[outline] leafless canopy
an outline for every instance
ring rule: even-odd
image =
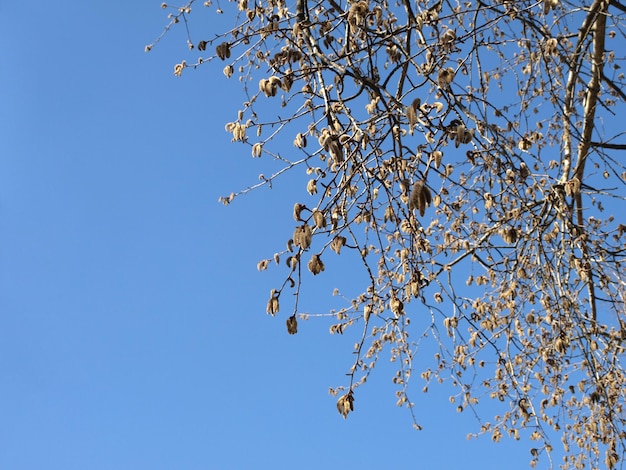
[[[294,228],[284,251],[259,263],[259,270],[282,261],[286,281],[271,291],[266,313],[276,316],[293,297],[286,320],[288,333],[296,334],[299,320],[315,316],[332,318],[331,334],[344,334],[354,345],[355,360],[344,385],[330,391],[338,396],[337,409],[345,417],[355,409],[355,397],[384,351],[396,360],[397,405],[408,407],[418,429],[419,413],[407,397],[409,379],[425,392],[432,381],[450,381],[459,393],[450,398],[460,410],[477,407],[481,400],[500,400],[502,412],[480,429],[497,441],[504,436],[530,438],[532,466],[543,456],[549,461],[555,435],[565,450],[564,468],[619,467],[626,456],[626,380],[622,362],[626,345],[626,273],[624,269],[626,221],[610,214],[624,207],[626,128],[623,123],[626,4],[613,0],[558,1],[348,0],[240,0],[223,5],[203,3],[226,16],[235,28],[210,34],[193,22],[192,8],[204,6],[192,0],[180,8],[163,5],[171,19],[163,34],[178,22],[187,28],[188,46],[196,60],[185,60],[175,66],[175,75],[217,61],[227,78],[240,80],[244,101],[234,121],[225,125],[235,141],[249,147],[253,157],[275,159],[283,167],[256,185],[220,199],[226,204],[241,194],[302,169],[309,175],[307,200],[294,201]],[[313,282],[308,275],[333,276],[322,260],[337,257],[362,266],[365,282],[360,293],[325,316],[297,309],[302,281]],[[416,360],[428,339],[438,352]]]

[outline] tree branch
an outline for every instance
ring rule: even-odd
[[[604,74],[602,76],[602,80],[608,84],[625,102],[626,100],[626,94],[610,79]]]
[[[589,146],[607,149],[622,150],[626,150],[626,144],[614,144],[601,142],[597,142],[591,141]]]
[[[610,0],[610,5],[615,7],[624,12],[626,12],[626,6],[615,0]]]

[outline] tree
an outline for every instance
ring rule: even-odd
[[[356,339],[354,361],[345,386],[332,390],[344,419],[354,408],[355,397],[385,350],[397,361],[398,405],[408,407],[418,429],[419,419],[407,395],[410,377],[420,374],[424,392],[431,381],[450,381],[459,391],[454,400],[460,411],[488,398],[501,401],[503,412],[481,428],[493,438],[530,436],[533,467],[544,454],[549,460],[553,436],[560,435],[565,452],[564,468],[618,466],[626,454],[626,382],[623,364],[626,336],[625,224],[606,213],[623,205],[626,174],[620,153],[626,149],[623,127],[614,124],[623,111],[626,5],[616,0],[557,1],[296,0],[295,5],[281,0],[240,0],[221,6],[203,4],[235,19],[233,29],[209,35],[190,28],[193,0],[181,7],[161,6],[171,12],[164,33],[145,49],[150,50],[176,22],[185,24],[189,49],[201,51],[202,59],[177,63],[174,74],[221,61],[225,77],[239,78],[245,98],[236,120],[225,125],[234,142],[249,146],[253,157],[273,158],[282,168],[255,185],[220,199],[226,205],[239,195],[302,169],[309,175],[306,187],[311,199],[294,201],[294,231],[274,262],[286,261],[284,282],[271,291],[266,313],[283,313],[286,292],[296,293],[286,321],[288,333],[296,334],[299,320],[311,316],[297,307],[302,282],[325,271],[324,260],[334,255],[361,266],[365,281],[360,294],[327,315],[334,319],[329,332]],[[431,365],[419,370],[414,361],[427,338],[439,349]],[[258,263],[261,271],[273,262],[271,258]]]

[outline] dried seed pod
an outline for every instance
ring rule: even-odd
[[[404,314],[404,307],[403,302],[399,299],[397,298],[395,294],[393,294],[391,299],[390,300],[389,306],[392,313],[397,317]]]
[[[307,185],[307,192],[311,195],[316,194],[317,192],[316,180],[314,179],[310,179]]]
[[[318,210],[314,210],[312,214],[313,219],[315,224],[315,227],[319,229],[327,227],[326,226],[326,220],[323,213],[322,212]]]
[[[441,151],[437,150],[432,152],[431,156],[435,165],[435,168],[439,168],[441,164],[442,160],[443,154]]]
[[[301,214],[302,210],[306,209],[305,205],[299,203],[295,203],[294,205],[293,212],[293,217],[295,221],[302,221]]]
[[[293,271],[297,268],[299,257],[298,255],[294,255],[296,256],[291,256],[286,259],[286,263],[289,268]]]
[[[581,182],[580,181],[577,177],[574,177],[566,183],[564,189],[567,196],[572,196],[577,195],[580,191]]]
[[[409,209],[419,209],[420,207],[421,192],[422,192],[425,183],[421,180],[419,180],[414,183],[411,193],[409,201]]]
[[[425,185],[422,189],[422,195],[425,205],[423,206],[428,207],[432,202],[432,196],[429,188]]]
[[[229,43],[225,42],[220,44],[216,47],[216,53],[218,57],[222,60],[225,60],[231,56],[230,45]]]
[[[360,26],[363,22],[369,12],[368,7],[368,3],[365,1],[358,1],[360,2],[353,3],[348,12],[348,23],[354,26]]]
[[[370,103],[365,106],[366,110],[369,114],[374,114],[376,110],[378,104],[380,100],[380,96],[376,96]]]
[[[305,148],[307,144],[306,137],[303,133],[298,133],[295,138],[293,143],[295,147],[300,148]]]
[[[532,141],[529,139],[525,137],[518,142],[518,148],[523,151],[528,151],[532,146]]]
[[[544,14],[548,14],[551,9],[556,9],[557,5],[558,7],[559,0],[543,0],[544,6]]]
[[[280,78],[276,77],[277,76],[273,76],[268,79],[261,79],[259,82],[259,90],[264,93],[268,97],[272,97],[276,95],[278,88],[282,86]]]
[[[368,322],[371,316],[372,310],[373,312],[373,306],[370,304],[368,304],[364,306],[364,318],[365,322]]]
[[[288,334],[292,335],[297,333],[297,321],[296,316],[295,314],[287,318],[286,323]]]
[[[300,246],[302,242],[302,228],[303,227],[299,226],[295,228],[293,235],[293,241],[295,246]]]
[[[274,289],[272,289],[270,298],[268,301],[266,311],[269,314],[273,316],[277,313],[279,312],[279,292],[278,292]]]
[[[265,259],[258,262],[257,267],[257,268],[259,271],[263,271],[268,268],[267,267],[269,263],[269,260]]]
[[[484,201],[485,209],[491,209],[494,205],[494,198],[492,194],[488,192],[485,192],[483,196]]]
[[[314,254],[311,259],[308,263],[307,266],[310,272],[314,275],[316,275],[325,270],[325,267],[319,255],[318,254]]]
[[[391,221],[393,222],[397,220],[395,213],[392,206],[390,205],[386,207],[383,219],[385,221],[383,222]]]
[[[310,226],[306,223],[301,226],[296,227],[294,232],[293,239],[295,245],[300,247],[304,250],[309,249],[312,239],[312,231]]]
[[[437,83],[441,89],[447,89],[454,79],[455,75],[454,69],[450,67],[446,68],[443,68],[439,70],[437,78]]]
[[[345,245],[346,241],[347,241],[345,237],[341,236],[336,236],[333,240],[330,245],[330,248],[338,254],[340,254],[341,248]]]
[[[286,74],[283,78],[279,85],[282,90],[286,92],[289,92],[293,83],[293,79],[291,74]]]
[[[399,184],[402,194],[408,194],[410,189],[410,183],[408,179],[404,178],[400,180]]]
[[[421,112],[420,108],[421,102],[419,98],[416,98],[412,103],[412,104],[407,107],[406,111],[406,115],[409,125],[411,133],[413,129],[418,122],[418,112]]]
[[[459,124],[456,128],[455,137],[455,147],[459,147],[460,144],[465,144],[470,143],[473,138],[474,132],[473,130],[468,130],[463,124]]]
[[[276,89],[274,88],[269,80],[265,80],[264,86],[263,90],[262,90],[267,97],[271,97],[276,95]]]
[[[336,162],[343,162],[343,150],[337,139],[333,136],[329,137],[327,140],[327,149],[332,157],[334,158]]]
[[[516,242],[518,237],[517,231],[514,227],[510,227],[501,231],[501,235],[503,239],[506,243],[511,244]]]
[[[520,179],[522,182],[526,180],[526,178],[530,175],[530,171],[526,164],[523,161],[520,165],[519,171],[519,175]]]
[[[181,76],[183,70],[186,66],[186,61],[183,60],[181,63],[175,65],[174,70],[174,75],[177,76]]]
[[[262,144],[260,143],[255,143],[252,147],[251,153],[253,158],[258,158],[261,156],[262,150]]]
[[[353,405],[354,399],[352,391],[351,391],[346,394],[341,396],[337,402],[337,408],[339,412],[343,417],[345,419],[350,412],[355,410]]]
[[[557,53],[558,41],[556,38],[552,37],[545,42],[544,46],[544,50],[546,54],[551,55],[556,55]]]
[[[230,129],[233,135],[233,141],[240,141],[242,142],[246,140],[246,128],[247,130],[246,124],[242,124],[237,122],[227,124],[226,129]]]
[[[331,136],[330,137],[330,133],[327,128],[323,128],[318,138],[318,142],[321,148],[327,151],[328,149],[328,142]]]
[[[447,29],[441,36],[441,41],[443,45],[449,46],[453,44],[456,39],[456,34],[454,30]]]
[[[411,107],[409,107],[406,112],[407,118],[409,125],[409,134],[413,135],[414,129],[418,121],[417,114],[413,111]]]
[[[271,87],[271,96],[275,96],[278,88],[282,88],[282,83],[280,78],[275,76],[271,76],[268,80],[269,87]]]
[[[423,180],[419,180],[414,183],[409,200],[409,210],[418,209],[420,216],[424,216],[425,211],[427,207],[431,204],[432,200],[432,196],[430,191]]]
[[[232,65],[228,65],[224,67],[223,72],[226,77],[229,78],[233,75],[234,71],[234,69]]]
[[[445,105],[441,102],[437,102],[439,101],[435,102],[431,105],[431,108],[436,110],[437,113],[439,113],[443,110],[444,106]]]
[[[347,415],[347,413],[344,415],[344,408],[344,404],[345,398],[342,394],[338,400],[336,405],[337,407],[338,412],[344,416],[344,418],[344,420]]]

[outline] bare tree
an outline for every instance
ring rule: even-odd
[[[407,396],[409,379],[417,373],[426,392],[431,381],[449,381],[459,391],[452,399],[460,412],[487,398],[501,401],[502,413],[481,427],[491,438],[530,436],[533,467],[542,454],[551,462],[552,437],[560,436],[565,451],[564,468],[618,467],[626,456],[626,380],[622,362],[626,345],[625,223],[607,213],[624,206],[626,131],[623,116],[626,5],[615,0],[556,1],[296,0],[295,5],[281,0],[240,0],[223,5],[203,4],[234,19],[235,28],[203,37],[191,26],[193,0],[180,8],[166,6],[171,21],[149,51],[175,23],[185,24],[189,48],[201,51],[203,59],[176,64],[174,74],[220,60],[226,77],[239,78],[245,98],[236,120],[225,125],[235,141],[249,146],[253,157],[271,158],[283,164],[280,170],[255,185],[221,199],[227,205],[237,196],[302,168],[308,175],[309,200],[294,201],[294,230],[284,251],[258,263],[261,270],[273,262],[286,261],[285,281],[272,290],[266,311],[273,316],[283,311],[286,291],[296,295],[287,317],[287,333],[296,334],[299,319],[316,315],[334,319],[329,331],[356,340],[348,382],[335,389],[338,410],[345,418],[353,409],[358,387],[364,384],[383,351],[389,351],[397,365],[398,405],[408,407],[418,429],[419,417]],[[360,294],[324,316],[298,310],[301,282],[326,270],[323,260],[334,255],[361,264],[367,280]],[[414,361],[429,338],[439,350],[431,364],[420,356],[420,370]],[[287,138],[298,150],[286,149]]]

